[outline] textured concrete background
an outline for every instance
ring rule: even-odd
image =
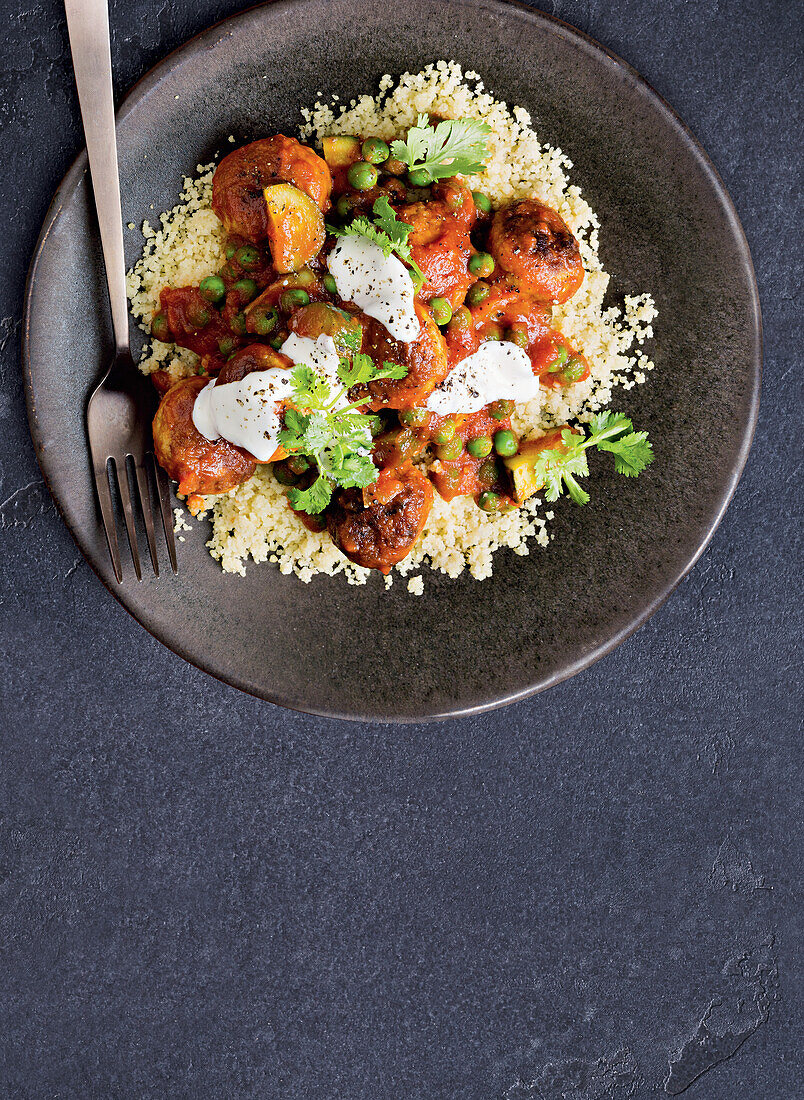
[[[693,1100],[786,1100],[801,1095],[800,754],[800,544],[796,538],[801,329],[793,254],[801,217],[794,146],[800,108],[801,26],[788,0],[564,2],[550,8],[632,62],[684,118],[706,147],[733,195],[751,243],[762,292],[767,349],[763,405],[754,449],[735,500],[704,558],[652,622],[597,666],[537,699],[475,720],[403,728],[350,725],[285,713],[206,678],[156,643],[114,602],[79,556],[41,481],[25,421],[17,344],[25,270],[51,194],[82,143],[59,0],[0,0],[3,270],[0,305],[0,1097],[204,1097],[603,1100],[685,1093]],[[119,92],[186,37],[242,5],[224,0],[112,0],[114,58]]]

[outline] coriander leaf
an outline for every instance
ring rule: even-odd
[[[579,486],[574,476],[570,473],[564,472],[563,477],[564,483],[571,498],[579,505],[583,505],[589,502],[590,498],[589,494]]]
[[[337,472],[337,483],[344,488],[354,487],[363,488],[374,483],[377,479],[378,471],[370,455],[364,455],[352,453],[345,456]]]
[[[292,507],[298,511],[303,511],[309,514],[318,514],[326,508],[332,498],[332,488],[329,481],[324,475],[320,474],[316,480],[307,490],[300,490],[296,488],[289,488],[288,497]]]
[[[386,233],[379,229],[363,216],[359,216],[350,223],[345,225],[339,226],[327,223],[326,228],[328,233],[337,236],[362,236],[380,247],[385,255],[390,256],[394,250],[393,242]]]
[[[338,369],[338,375],[339,379],[347,389],[355,385],[370,381],[374,375],[375,367],[372,359],[367,354],[357,353],[352,356],[351,363],[345,358],[341,359]]]
[[[391,147],[392,155],[407,164],[410,170],[426,169],[434,180],[460,174],[475,174],[483,170],[488,153],[486,140],[492,129],[485,123],[471,119],[444,120],[432,128],[426,115],[419,115],[417,126],[410,129],[406,141],[394,141]]]
[[[362,236],[381,248],[385,256],[390,256],[393,252],[413,269],[415,280],[420,287],[426,281],[423,273],[412,257],[407,238],[414,228],[399,220],[390,205],[387,196],[382,196],[375,201],[373,209],[378,224],[374,224],[361,214],[347,225],[339,226],[327,224],[326,228],[329,233],[336,236]]]
[[[394,363],[390,361],[384,361],[382,369],[378,371],[376,378],[388,378],[396,380],[401,380],[407,376],[409,368],[401,364]]]
[[[307,426],[302,439],[304,452],[309,454],[314,455],[320,450],[330,445],[332,434],[329,419],[324,413],[314,412],[309,416]]]
[[[382,195],[373,203],[373,213],[375,217],[375,224],[380,231],[384,232],[394,245],[406,245],[408,236],[414,231],[412,226],[398,219],[396,213],[392,208],[387,195]]]
[[[633,429],[632,421],[623,414],[609,410],[593,416],[589,424],[590,432],[590,442],[596,444],[600,440],[614,436]]]
[[[325,408],[332,399],[329,381],[307,365],[301,364],[294,367],[291,372],[291,383],[295,403],[303,408],[316,409]]]
[[[614,440],[598,444],[598,450],[609,452],[614,455],[616,472],[629,477],[636,477],[648,465],[654,460],[652,446],[647,437],[647,432],[630,432]]]

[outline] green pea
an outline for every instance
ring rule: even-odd
[[[279,301],[280,307],[284,312],[289,313],[301,307],[309,304],[310,300],[309,294],[305,290],[295,288],[284,291],[281,295]]]
[[[494,492],[486,490],[480,493],[478,503],[480,508],[487,512],[493,512],[498,510],[500,505],[500,498],[498,494]]]
[[[523,349],[527,349],[529,342],[529,336],[526,328],[517,326],[513,326],[505,332],[505,341],[514,343],[517,346]]]
[[[381,184],[380,190],[384,193],[388,195],[390,201],[397,202],[406,202],[408,191],[402,181],[394,178],[390,178]]]
[[[242,303],[247,304],[253,300],[258,295],[258,288],[256,283],[253,279],[247,278],[235,283],[233,288],[238,294]]]
[[[373,165],[378,165],[383,163],[390,155],[390,148],[385,142],[377,138],[369,138],[362,143],[361,152],[364,160]]]
[[[383,171],[394,176],[400,176],[405,173],[407,166],[403,161],[393,157],[389,157],[385,161],[382,166]]]
[[[481,436],[468,441],[466,449],[471,456],[479,458],[484,458],[488,456],[492,449],[492,441],[490,437],[486,436]]]
[[[237,246],[233,243],[230,242],[226,247],[225,252],[225,256],[227,260],[233,259],[237,250]]]
[[[245,270],[254,270],[260,266],[260,256],[258,250],[254,247],[250,245],[245,245],[238,249],[235,257],[239,265]]]
[[[518,440],[514,433],[508,429],[504,429],[495,433],[494,438],[494,448],[497,454],[504,457],[509,457],[515,455],[518,449]]]
[[[488,458],[481,466],[478,471],[477,476],[481,484],[488,485],[493,485],[498,479],[499,472],[495,458]]]
[[[202,328],[208,324],[210,319],[210,313],[209,309],[196,303],[192,302],[188,305],[187,315],[189,320],[192,325],[197,328]]]
[[[432,435],[433,441],[438,445],[443,445],[449,443],[455,435],[455,423],[451,420],[446,420],[443,424],[439,425],[434,431]]]
[[[469,259],[468,268],[471,273],[483,277],[491,275],[494,270],[495,262],[492,256],[488,253],[482,252],[478,252]]]
[[[307,287],[312,286],[315,281],[315,276],[309,267],[301,269],[291,277],[298,287]]]
[[[513,411],[515,404],[513,400],[499,400],[491,404],[489,408],[490,415],[497,420],[503,420],[510,416]]]
[[[234,351],[235,346],[235,342],[230,336],[224,336],[218,342],[218,347],[222,356],[227,357]]]
[[[337,200],[336,207],[336,211],[339,217],[345,219],[349,217],[352,211],[353,205],[351,196],[347,195],[343,195]]]
[[[547,369],[549,373],[556,373],[560,371],[568,356],[568,351],[567,347],[563,345],[559,345],[556,358],[550,363]]]
[[[229,263],[224,264],[219,273],[223,278],[232,281],[236,281],[238,277],[238,271]]]
[[[280,334],[270,338],[268,342],[273,349],[278,350],[282,347],[284,343],[286,338],[284,334]]]
[[[449,332],[456,335],[472,326],[472,317],[470,312],[465,306],[461,306],[454,312],[449,325]]]
[[[428,414],[427,410],[423,408],[411,408],[402,411],[399,415],[400,422],[407,427],[421,426],[426,421]]]
[[[431,300],[430,305],[433,317],[437,325],[442,326],[448,324],[452,316],[452,307],[449,301],[442,297],[436,297]]]
[[[310,466],[308,459],[302,455],[292,455],[285,461],[291,472],[299,476],[307,471]]]
[[[483,339],[486,341],[494,341],[498,342],[502,340],[502,331],[499,325],[492,323],[485,332]]]
[[[247,331],[245,313],[240,312],[231,319],[230,324],[231,330],[237,335],[245,335]]]
[[[172,336],[166,315],[162,312],[158,312],[153,318],[151,324],[151,332],[154,338],[163,342],[171,342]]]
[[[433,181],[433,177],[427,168],[417,168],[407,174],[411,185],[415,188],[424,188],[430,185]]]
[[[573,356],[566,364],[562,372],[564,378],[566,383],[574,383],[580,380],[586,369],[586,365],[580,358]]]
[[[463,450],[463,442],[459,436],[455,436],[444,444],[437,447],[436,452],[439,459],[443,461],[454,461],[459,458]]]
[[[488,297],[490,292],[490,288],[488,284],[479,280],[471,286],[467,292],[466,301],[470,307],[475,307],[481,305]]]
[[[202,296],[208,301],[212,303],[216,303],[222,299],[226,293],[226,286],[224,280],[218,275],[212,275],[201,280],[199,284],[199,290]]]
[[[329,294],[333,296],[337,294],[337,285],[333,276],[329,274],[325,274],[322,281],[324,288]]]
[[[407,458],[414,454],[419,450],[421,445],[419,439],[413,432],[406,428],[399,432],[396,438],[395,445],[399,453],[403,458]]]
[[[376,185],[378,178],[378,171],[375,165],[364,161],[358,161],[350,166],[347,172],[347,176],[350,186],[359,191],[366,191],[371,189]]]
[[[476,208],[483,214],[489,214],[492,208],[490,199],[483,193],[479,191],[473,191],[472,195]]]
[[[252,323],[255,333],[262,336],[266,335],[274,329],[278,323],[278,314],[276,310],[272,308],[265,308],[251,315],[252,317]]]
[[[274,476],[279,483],[284,486],[290,486],[295,485],[298,481],[298,477],[289,467],[287,463],[283,462],[277,462],[273,464],[273,472]]]
[[[325,516],[318,514],[313,514],[305,513],[306,517],[306,525],[311,529],[319,532],[324,530],[327,525]]]

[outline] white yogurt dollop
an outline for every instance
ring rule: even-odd
[[[393,337],[400,341],[409,342],[417,338],[420,332],[420,324],[414,309],[415,288],[409,272],[403,263],[395,255],[385,256],[381,247],[362,237],[348,236],[340,238],[328,260],[329,271],[335,280],[338,293],[344,300],[353,302],[366,314],[382,323]]]
[[[539,380],[533,373],[530,360],[525,351],[509,341],[485,341],[477,351],[460,362],[451,370],[445,381],[433,391],[425,404],[428,410],[439,415],[476,412],[491,402],[509,399],[525,403],[539,395]]]

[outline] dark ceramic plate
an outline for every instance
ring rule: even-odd
[[[602,259],[613,276],[613,294],[652,290],[661,313],[652,350],[657,368],[647,385],[617,395],[615,403],[652,434],[657,462],[637,480],[613,479],[604,463],[595,464],[591,503],[583,509],[564,501],[557,506],[551,546],[523,558],[505,550],[497,554],[493,579],[480,583],[427,572],[424,597],[412,597],[399,579],[389,593],[378,576],[363,588],[323,576],[306,585],[269,565],[251,566],[245,579],[223,574],[205,550],[202,527],[179,545],[181,574],[115,584],[96,512],[84,432],[84,401],[111,345],[100,259],[83,156],[69,171],[48,214],[30,274],[24,336],[26,381],[32,434],[46,480],[80,548],[109,589],[145,627],[182,657],[233,685],[288,707],[349,718],[405,719],[470,713],[527,696],[576,673],[615,646],[654,612],[699,556],[726,508],[747,457],[757,411],[761,354],[759,306],[750,255],[732,203],[704,153],[670,110],[629,67],[571,28],[537,12],[489,0],[411,0],[392,6],[371,0],[294,0],[252,9],[208,30],[158,65],[128,96],[118,114],[124,221],[136,222],[174,204],[182,175],[226,146],[229,133],[244,141],[275,131],[292,132],[319,90],[347,99],[376,90],[378,78],[451,57],[480,72],[494,96],[529,108],[541,139],[561,146],[576,164],[572,176],[602,219]],[[136,260],[141,238],[129,232],[127,261]]]

